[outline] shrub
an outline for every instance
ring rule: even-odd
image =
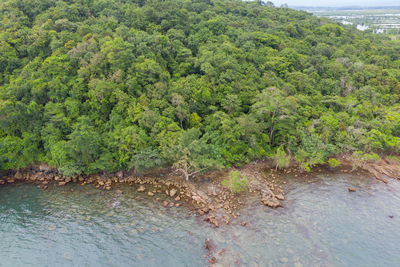
[[[374,153],[364,153],[361,151],[356,151],[352,154],[351,158],[353,162],[353,169],[355,169],[359,167],[361,168],[365,166],[368,163],[373,163],[379,160],[380,160],[380,158],[378,154]]]
[[[224,179],[221,184],[225,187],[229,188],[234,194],[239,193],[247,189],[248,185],[248,181],[246,177],[241,177],[241,173],[238,171],[231,171],[229,174],[229,178]]]
[[[331,158],[327,161],[328,163],[331,168],[335,168],[341,164],[340,161],[339,161],[334,158]]]
[[[388,154],[385,158],[388,162],[392,164],[396,164],[399,163],[399,159],[395,156],[389,155]]]
[[[282,147],[279,147],[276,152],[274,156],[273,157],[275,161],[276,167],[276,169],[281,168],[285,168],[289,167],[290,163],[290,156],[286,154],[286,153]]]

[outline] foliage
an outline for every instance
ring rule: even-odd
[[[339,166],[341,164],[340,161],[336,160],[338,159],[333,158],[329,158],[329,160],[327,162],[331,168],[335,168]]]
[[[160,1],[93,0],[89,1],[41,1],[6,0],[0,2],[2,13],[0,17],[0,169],[18,169],[34,164],[45,162],[67,175],[74,175],[134,169],[139,172],[171,165],[188,179],[203,170],[235,166],[272,156],[278,169],[289,165],[291,155],[305,171],[339,153],[359,152],[398,155],[400,150],[400,44],[383,35],[374,35],[301,11],[275,7],[269,2],[231,0],[197,1],[170,0]],[[364,156],[356,154],[360,161],[364,161]]]
[[[276,152],[274,156],[273,157],[275,161],[276,169],[281,168],[285,168],[289,167],[291,158],[289,154],[288,156],[287,154],[282,147],[279,147]]]
[[[391,155],[388,155],[384,158],[390,162],[394,163],[398,163],[399,161],[400,160],[396,157]]]
[[[247,177],[242,177],[240,172],[238,171],[230,171],[229,176],[229,178],[224,179],[221,183],[223,186],[229,188],[233,193],[238,194],[247,189],[248,185],[248,182]]]
[[[172,161],[174,168],[184,176],[186,180],[195,175],[209,168],[217,168],[219,165],[218,155],[214,156],[214,147],[207,142],[206,136],[200,137],[200,132],[197,128],[193,128],[186,131],[182,132],[176,143],[171,146],[169,145],[165,148],[164,155]]]
[[[353,169],[355,169],[363,166],[368,163],[373,163],[379,161],[380,159],[379,155],[375,153],[365,153],[361,151],[355,151],[351,156],[352,163],[353,165]]]

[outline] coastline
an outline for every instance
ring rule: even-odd
[[[317,174],[330,173],[354,173],[360,175],[370,175],[382,182],[387,183],[389,178],[400,179],[400,168],[398,162],[381,159],[373,163],[358,164],[356,169],[354,162],[345,156],[335,157],[341,161],[340,166],[333,168],[326,164],[315,166],[311,172],[300,172],[298,167],[293,162],[288,168],[276,170],[271,160],[256,161],[238,168],[227,169],[220,171],[211,171],[187,181],[168,168],[155,171],[140,175],[120,172],[112,174],[103,174],[83,175],[71,177],[66,177],[45,165],[27,168],[18,171],[12,170],[0,176],[0,185],[4,185],[23,182],[37,184],[42,190],[47,190],[49,184],[53,183],[59,186],[64,186],[69,183],[78,183],[82,186],[92,186],[96,189],[110,191],[118,184],[123,184],[134,186],[136,190],[153,198],[166,208],[184,205],[195,211],[214,227],[218,227],[228,224],[233,220],[240,217],[239,209],[246,206],[246,197],[250,196],[255,197],[264,205],[273,208],[283,207],[285,195],[281,185],[286,183],[285,177],[290,176],[306,178]],[[220,183],[229,175],[230,170],[238,170],[248,181],[248,188],[240,194],[233,193]],[[170,201],[159,201],[161,197],[169,197]],[[247,222],[241,220],[241,225],[245,226]],[[116,190],[116,193],[122,194],[122,190]]]

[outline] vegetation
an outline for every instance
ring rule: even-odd
[[[289,167],[291,159],[290,155],[287,154],[282,147],[279,147],[273,157],[275,161],[275,166],[276,166],[275,170]]]
[[[223,180],[222,183],[223,186],[229,188],[233,193],[238,194],[247,189],[248,185],[248,181],[246,177],[241,177],[241,173],[238,171],[231,171],[229,174],[229,178]]]
[[[228,0],[203,1],[191,0],[140,1],[112,0],[6,0],[0,2],[2,13],[0,20],[0,169],[14,169],[45,162],[67,175],[74,175],[134,169],[139,172],[164,166],[173,166],[188,179],[200,171],[214,168],[235,166],[265,157],[277,157],[277,166],[284,168],[293,157],[305,170],[325,161],[332,155],[356,151],[396,155],[400,148],[400,44],[383,36],[358,31],[302,11],[274,7],[269,3]]]
[[[337,167],[341,164],[339,160],[338,162],[338,160],[334,158],[330,158],[327,162],[331,168],[335,168]]]
[[[380,159],[379,155],[378,155],[375,153],[364,153],[361,151],[355,151],[352,155],[351,157],[353,166],[353,170],[354,169],[365,166],[368,163],[373,163],[379,161]]]

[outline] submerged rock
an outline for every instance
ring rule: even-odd
[[[261,200],[263,204],[267,206],[272,208],[276,208],[280,206],[281,206],[281,205],[280,201],[276,198],[275,197],[271,197],[269,198],[264,198]]]
[[[356,192],[356,189],[349,187],[348,190],[350,192]]]
[[[211,264],[215,264],[217,261],[218,260],[214,257],[213,257],[209,259],[208,258],[208,262]]]
[[[56,226],[54,225],[50,225],[49,227],[48,225],[48,230],[52,231],[56,230]]]
[[[137,191],[140,192],[144,192],[146,189],[142,184],[138,189]]]
[[[216,245],[212,239],[206,238],[208,239],[205,239],[204,247],[209,253],[213,253],[215,251],[216,247]]]

